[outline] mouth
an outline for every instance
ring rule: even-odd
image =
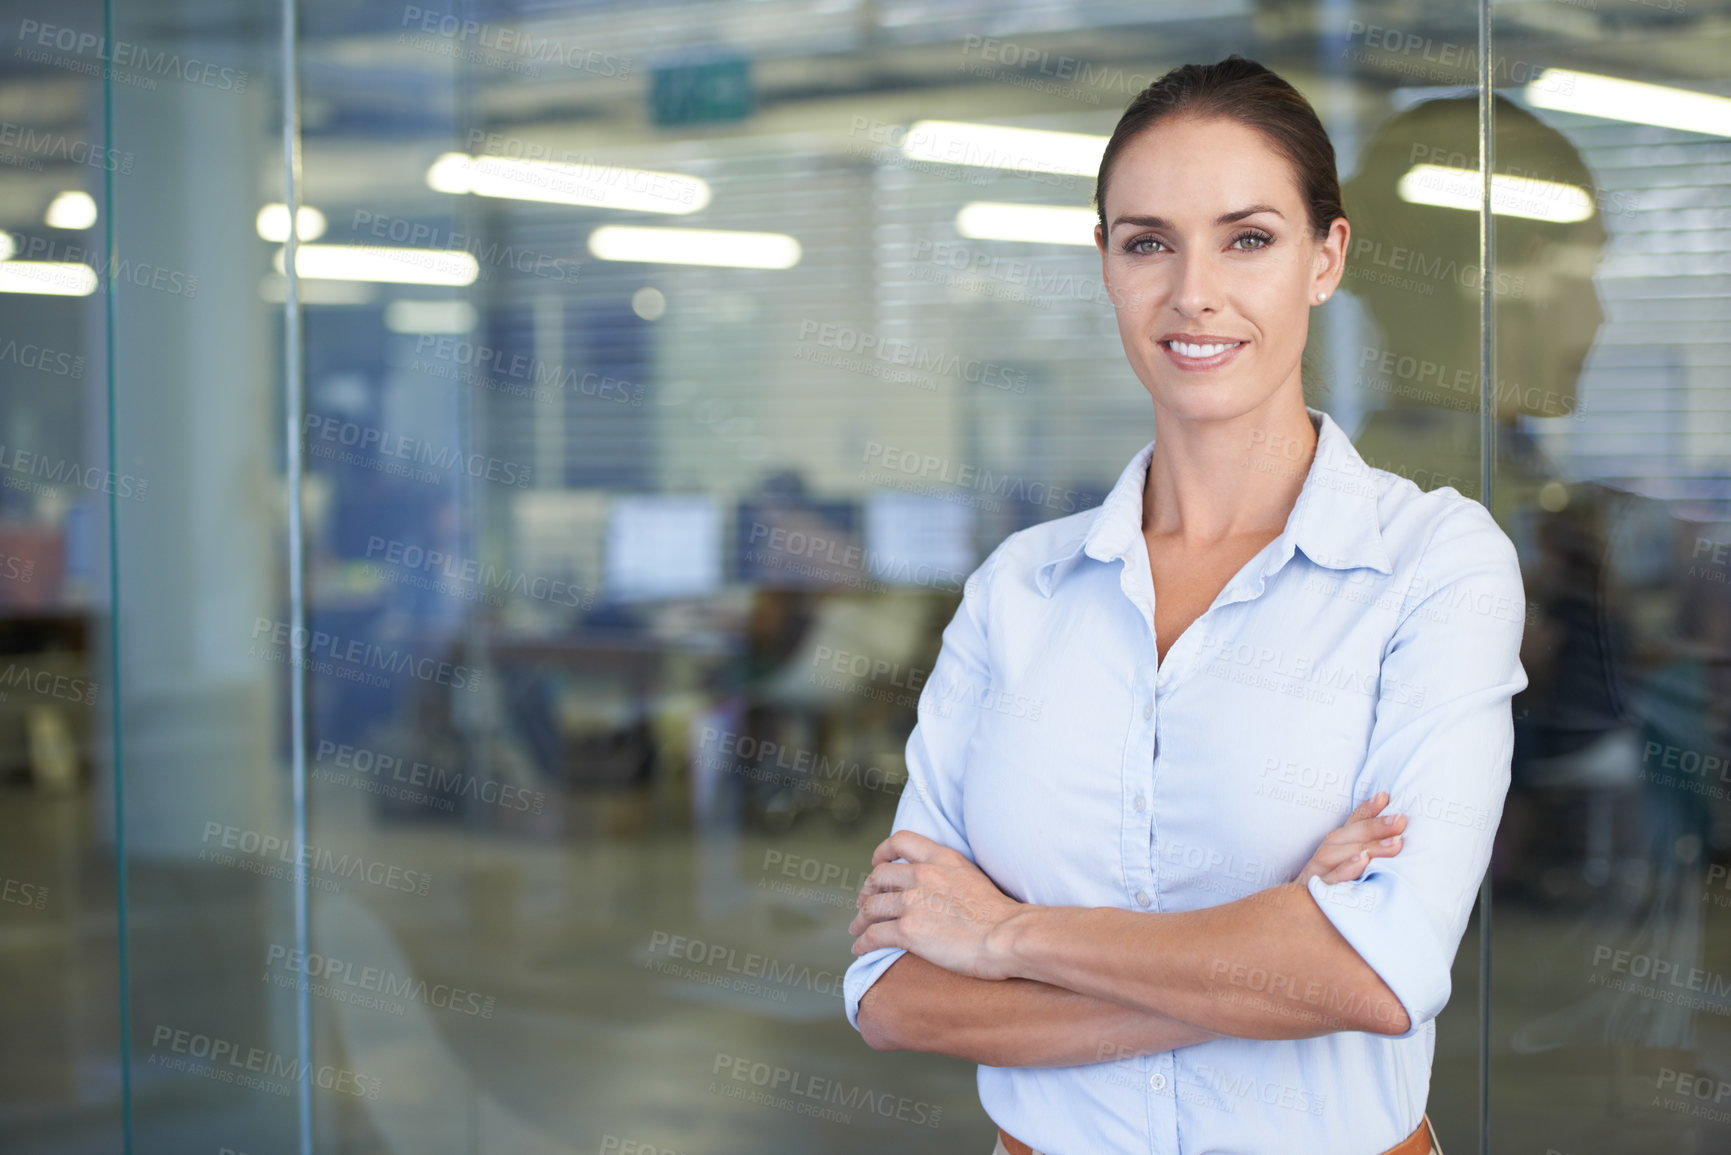
[[[1244,341],[1195,343],[1184,341],[1165,340],[1158,343],[1168,357],[1178,368],[1188,371],[1207,371],[1217,369],[1231,362],[1245,345]]]

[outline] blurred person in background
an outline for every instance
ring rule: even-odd
[[[1702,964],[1703,885],[1712,849],[1712,805],[1688,772],[1666,773],[1689,753],[1721,749],[1707,680],[1715,650],[1706,640],[1714,600],[1689,566],[1697,540],[1664,502],[1598,482],[1575,481],[1546,453],[1530,422],[1582,417],[1579,379],[1606,318],[1594,278],[1609,242],[1605,215],[1629,210],[1628,193],[1604,190],[1569,138],[1500,95],[1494,98],[1495,173],[1507,182],[1493,195],[1496,362],[1491,508],[1520,553],[1529,610],[1521,657],[1531,684],[1513,699],[1515,734],[1509,797],[1490,872],[1500,891],[1544,911],[1562,901],[1570,911],[1545,941],[1547,991],[1577,987],[1576,961],[1603,947],[1695,966]],[[1477,168],[1477,98],[1460,96],[1419,103],[1378,127],[1342,192],[1354,230],[1345,284],[1363,304],[1377,336],[1350,354],[1360,392],[1378,401],[1353,441],[1366,460],[1431,487],[1447,484],[1476,497],[1480,491],[1479,216],[1405,184]],[[1692,1010],[1633,990],[1596,987],[1554,1009],[1527,1004],[1509,1042],[1516,1053],[1539,1053],[1567,1044],[1650,1047],[1671,1052],[1657,1062],[1681,1064],[1697,1044]]]

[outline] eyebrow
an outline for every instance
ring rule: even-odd
[[[1274,206],[1263,204],[1255,204],[1242,209],[1222,214],[1214,220],[1216,225],[1230,224],[1261,212],[1270,212],[1284,219],[1284,215]],[[1159,216],[1124,215],[1115,219],[1112,225],[1113,230],[1121,225],[1128,224],[1141,227],[1172,228],[1171,222]]]

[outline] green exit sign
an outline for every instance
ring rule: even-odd
[[[651,104],[653,123],[662,126],[743,119],[751,114],[754,105],[750,61],[741,56],[692,62],[672,63],[655,67],[652,72]]]

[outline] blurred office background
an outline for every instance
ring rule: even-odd
[[[1430,1112],[1448,1151],[1596,1153],[1731,1150],[1731,328],[1731,2],[1495,2],[1492,92],[1477,87],[1480,5],[1465,3],[781,0],[616,4],[8,0],[0,6],[0,1028],[0,1148],[9,1153],[986,1152],[993,1138],[966,1062],[868,1050],[841,1013],[853,896],[895,808],[915,702],[967,573],[1010,531],[1095,505],[1153,428],[1099,284],[1087,213],[1100,147],[1130,97],[1170,67],[1242,53],[1281,72],[1313,102],[1336,144],[1355,242],[1344,290],[1314,314],[1305,386],[1375,465],[1488,501],[1522,553],[1530,604],[1513,783],[1493,865],[1487,1000],[1475,917],[1438,1030]],[[1495,92],[1496,438],[1481,446],[1477,114]]]

